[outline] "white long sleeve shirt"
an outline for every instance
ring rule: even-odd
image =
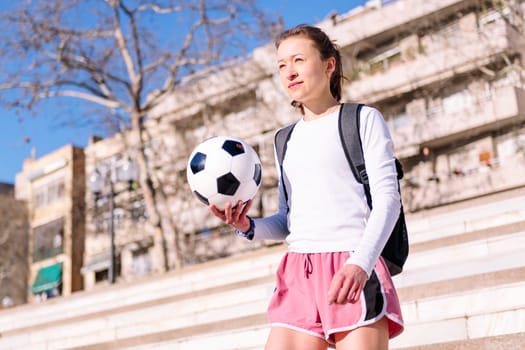
[[[279,210],[277,214],[265,218],[255,219],[254,239],[285,239],[291,252],[312,253],[350,251],[351,255],[347,262],[361,267],[370,274],[398,218],[401,205],[391,139],[388,129],[381,113],[373,108],[364,105],[360,114],[360,132],[365,162],[370,184],[373,208],[370,212],[366,199],[363,185],[357,182],[346,159],[338,130],[338,112],[333,113],[311,121],[300,120],[295,127],[288,142],[286,154],[283,163],[283,175],[288,196],[288,203],[286,203],[282,183],[279,183]]]

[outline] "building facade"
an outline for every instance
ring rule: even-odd
[[[113,269],[115,280],[127,280],[132,276],[139,277],[156,272],[155,258],[156,254],[152,251],[153,241],[151,230],[146,223],[147,217],[143,199],[135,181],[121,181],[117,175],[121,172],[132,155],[133,144],[126,147],[125,134],[118,134],[113,137],[103,140],[93,138],[85,149],[87,182],[86,183],[86,234],[83,269],[82,274],[86,289],[92,289],[98,284],[106,284]],[[90,180],[95,174],[102,176],[104,180],[104,187],[97,193],[90,191]]]
[[[84,149],[68,145],[39,158],[29,158],[24,162],[22,170],[16,177],[16,198],[27,202],[29,218],[28,275],[28,302],[35,302],[62,295],[69,295],[74,292],[83,289],[83,281],[81,277],[80,270],[83,264],[85,205],[85,174]]]
[[[342,47],[345,75],[349,80],[344,90],[344,100],[362,102],[376,107],[382,111],[393,135],[396,156],[403,162],[406,174],[403,191],[405,206],[414,212],[525,185],[524,179],[512,175],[516,169],[524,169],[524,101],[522,56],[524,48],[523,3],[519,1],[496,2],[486,1],[392,1],[382,7],[366,6],[318,23]],[[275,196],[272,145],[275,128],[297,119],[278,83],[273,44],[255,50],[252,59],[244,65],[245,72],[224,72],[197,80],[186,90],[178,91],[166,105],[159,108],[159,123],[172,125],[177,147],[179,169],[183,170],[187,154],[197,142],[218,133],[227,133],[244,138],[258,149],[264,164],[265,179],[270,184],[258,194],[263,203],[260,215],[275,209]]]
[[[524,4],[520,1],[494,1],[454,0],[433,1],[399,0],[386,3],[370,2],[347,13],[330,17],[318,24],[334,39],[342,51],[347,82],[343,92],[343,100],[366,103],[382,111],[392,133],[396,156],[402,161],[405,171],[402,192],[405,209],[412,213],[525,186],[525,179],[513,175],[525,168],[525,96],[522,58],[525,40],[523,25]],[[263,183],[252,208],[251,216],[264,216],[277,209],[276,172],[274,168],[273,138],[276,128],[298,119],[280,85],[275,66],[275,51],[272,43],[255,50],[249,58],[218,70],[214,73],[189,77],[178,87],[172,97],[148,116],[147,128],[150,138],[147,143],[148,160],[156,184],[163,192],[162,218],[171,221],[172,232],[165,232],[168,259],[173,267],[175,245],[182,245],[187,265],[260,247],[241,242],[192,196],[185,181],[186,159],[197,144],[210,136],[222,134],[243,138],[257,150],[263,164]],[[117,209],[116,238],[121,277],[125,279],[156,271],[159,263],[139,190],[133,194],[122,194],[128,204]],[[115,157],[126,157],[132,147],[124,147],[124,134],[99,141],[85,148],[88,168]],[[96,264],[109,244],[96,218],[88,213],[85,263],[100,268],[105,264]],[[104,273],[93,271],[84,276],[87,286],[103,279]],[[134,219],[134,207],[145,215],[141,219]]]
[[[342,100],[366,103],[382,111],[392,133],[396,156],[402,161],[405,171],[402,192],[405,210],[415,213],[469,199],[525,186],[525,180],[516,174],[524,171],[525,163],[525,95],[523,57],[525,51],[523,1],[442,0],[436,1],[399,0],[384,2],[371,1],[344,14],[331,16],[318,24],[336,41],[343,55],[346,79]],[[272,214],[277,208],[277,177],[274,164],[273,137],[276,129],[299,118],[281,87],[275,65],[275,50],[272,43],[255,49],[247,58],[219,68],[213,73],[198,73],[182,81],[176,92],[149,115],[146,124],[148,138],[145,145],[148,164],[158,196],[160,217],[166,221],[164,237],[169,268],[174,268],[177,246],[185,265],[193,264],[264,246],[269,243],[252,244],[238,239],[198,201],[190,193],[185,174],[188,156],[196,145],[210,136],[222,134],[244,139],[257,150],[263,165],[263,181],[250,214],[257,217]],[[134,159],[136,143],[123,133],[104,140],[93,139],[84,151],[86,176],[76,176],[75,187],[82,177],[86,219],[85,246],[74,253],[83,268],[71,267],[88,289],[108,279],[112,241],[115,246],[113,268],[119,280],[130,280],[162,270],[158,243],[155,239],[140,187],[124,182],[116,184],[112,211],[107,196],[95,195],[89,191],[88,176],[102,168],[118,170],[126,159]],[[70,222],[55,211],[41,207],[43,198],[37,190],[49,177],[32,175],[46,160],[24,165],[24,180],[17,181],[17,192],[31,203],[32,241],[30,251],[35,254],[34,232],[47,231],[43,224],[67,227]],[[34,279],[42,264],[35,264],[30,276]],[[80,283],[74,282],[68,290],[75,290]],[[76,193],[72,202],[82,201]],[[78,205],[67,202],[66,208]]]
[[[399,1],[368,15],[364,13],[347,25],[346,33],[358,33],[365,23],[373,23],[382,18],[381,24],[391,28],[344,45],[344,51],[353,53],[345,56],[352,62],[349,74],[353,79],[346,89],[347,99],[369,103],[383,111],[392,133],[397,156],[403,160],[407,174],[403,191],[405,206],[411,211],[417,211],[522,186],[524,182],[511,174],[518,169],[523,170],[524,118],[524,101],[522,56],[524,47],[523,16],[523,3],[518,1],[498,2],[484,1],[450,1],[430,2],[420,5],[410,1]],[[400,25],[402,9],[415,9],[407,12]],[[335,26],[338,34],[344,27],[344,22]]]

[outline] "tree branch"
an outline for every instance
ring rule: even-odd
[[[126,45],[126,41],[123,34],[118,9],[115,3],[115,1],[111,1],[111,6],[113,10],[114,34],[119,50],[123,59],[123,62],[128,73],[132,85],[137,80],[136,73],[135,73],[133,60]]]
[[[123,105],[118,101],[114,101],[110,100],[90,94],[84,92],[72,90],[61,90],[59,91],[52,91],[48,92],[41,96],[41,98],[46,98],[60,96],[68,97],[72,97],[82,99],[86,101],[95,103],[105,107],[113,109],[122,108],[126,110],[130,109]]]
[[[140,107],[140,98],[142,90],[144,74],[143,69],[143,63],[140,42],[138,30],[136,21],[134,15],[134,13],[124,6],[122,1],[119,6],[128,17],[130,24],[132,35],[133,48],[137,64],[136,65],[137,76],[132,82],[132,91],[135,103],[139,109]]]

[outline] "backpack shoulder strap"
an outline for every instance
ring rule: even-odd
[[[286,201],[288,201],[288,196],[285,185],[283,179],[283,163],[284,157],[287,147],[287,143],[296,124],[297,123],[293,123],[280,129],[276,133],[274,141],[277,159],[279,165],[280,173],[284,194]]]
[[[287,142],[291,135],[293,129],[296,123],[291,124],[286,126],[278,130],[276,133],[274,142],[275,146],[278,163],[281,168],[287,147]]]
[[[372,209],[372,204],[369,181],[366,169],[360,134],[360,111],[364,104],[348,103],[344,103],[341,107],[339,117],[338,128],[344,152],[354,176],[359,183],[363,184],[368,205]]]

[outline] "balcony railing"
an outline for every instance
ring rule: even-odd
[[[332,19],[328,18],[321,25],[321,27],[328,29],[331,37],[335,38],[338,44],[342,47],[355,44],[367,39],[379,36],[386,32],[399,31],[403,31],[406,23],[413,23],[417,21],[426,21],[427,18],[434,18],[439,13],[446,17],[448,15],[459,9],[469,5],[468,1],[462,0],[405,0],[401,1],[383,1],[383,7],[361,11],[351,11],[348,17],[343,19],[334,26]]]
[[[431,179],[418,179],[410,185],[408,181],[404,183],[402,190],[403,202],[406,209],[413,212],[427,208],[435,207],[462,200],[479,197],[487,194],[519,187],[525,185],[525,177],[516,174],[525,174],[525,154],[521,153],[515,155],[512,159],[500,164],[495,160],[490,167],[480,165],[478,168],[466,169],[460,173],[453,173],[440,176],[436,176]]]
[[[419,145],[438,146],[450,142],[467,132],[471,133],[503,126],[506,123],[512,123],[519,119],[525,118],[525,90],[511,86],[507,86],[498,89],[492,93],[491,97],[478,96],[474,98],[475,102],[463,110],[455,113],[448,114],[443,111],[426,111],[426,116],[419,118],[413,117],[407,125],[391,132],[398,157],[410,156],[414,152],[419,152]]]
[[[468,72],[485,65],[495,60],[503,54],[512,55],[519,51],[524,41],[511,25],[500,20],[484,26],[482,30],[471,32],[458,30],[438,38],[433,38],[424,41],[423,53],[417,54],[409,60],[398,62],[384,70],[374,71],[373,74],[361,73],[357,79],[347,86],[346,91],[349,100],[371,103],[416,89],[450,77],[450,76]]]

